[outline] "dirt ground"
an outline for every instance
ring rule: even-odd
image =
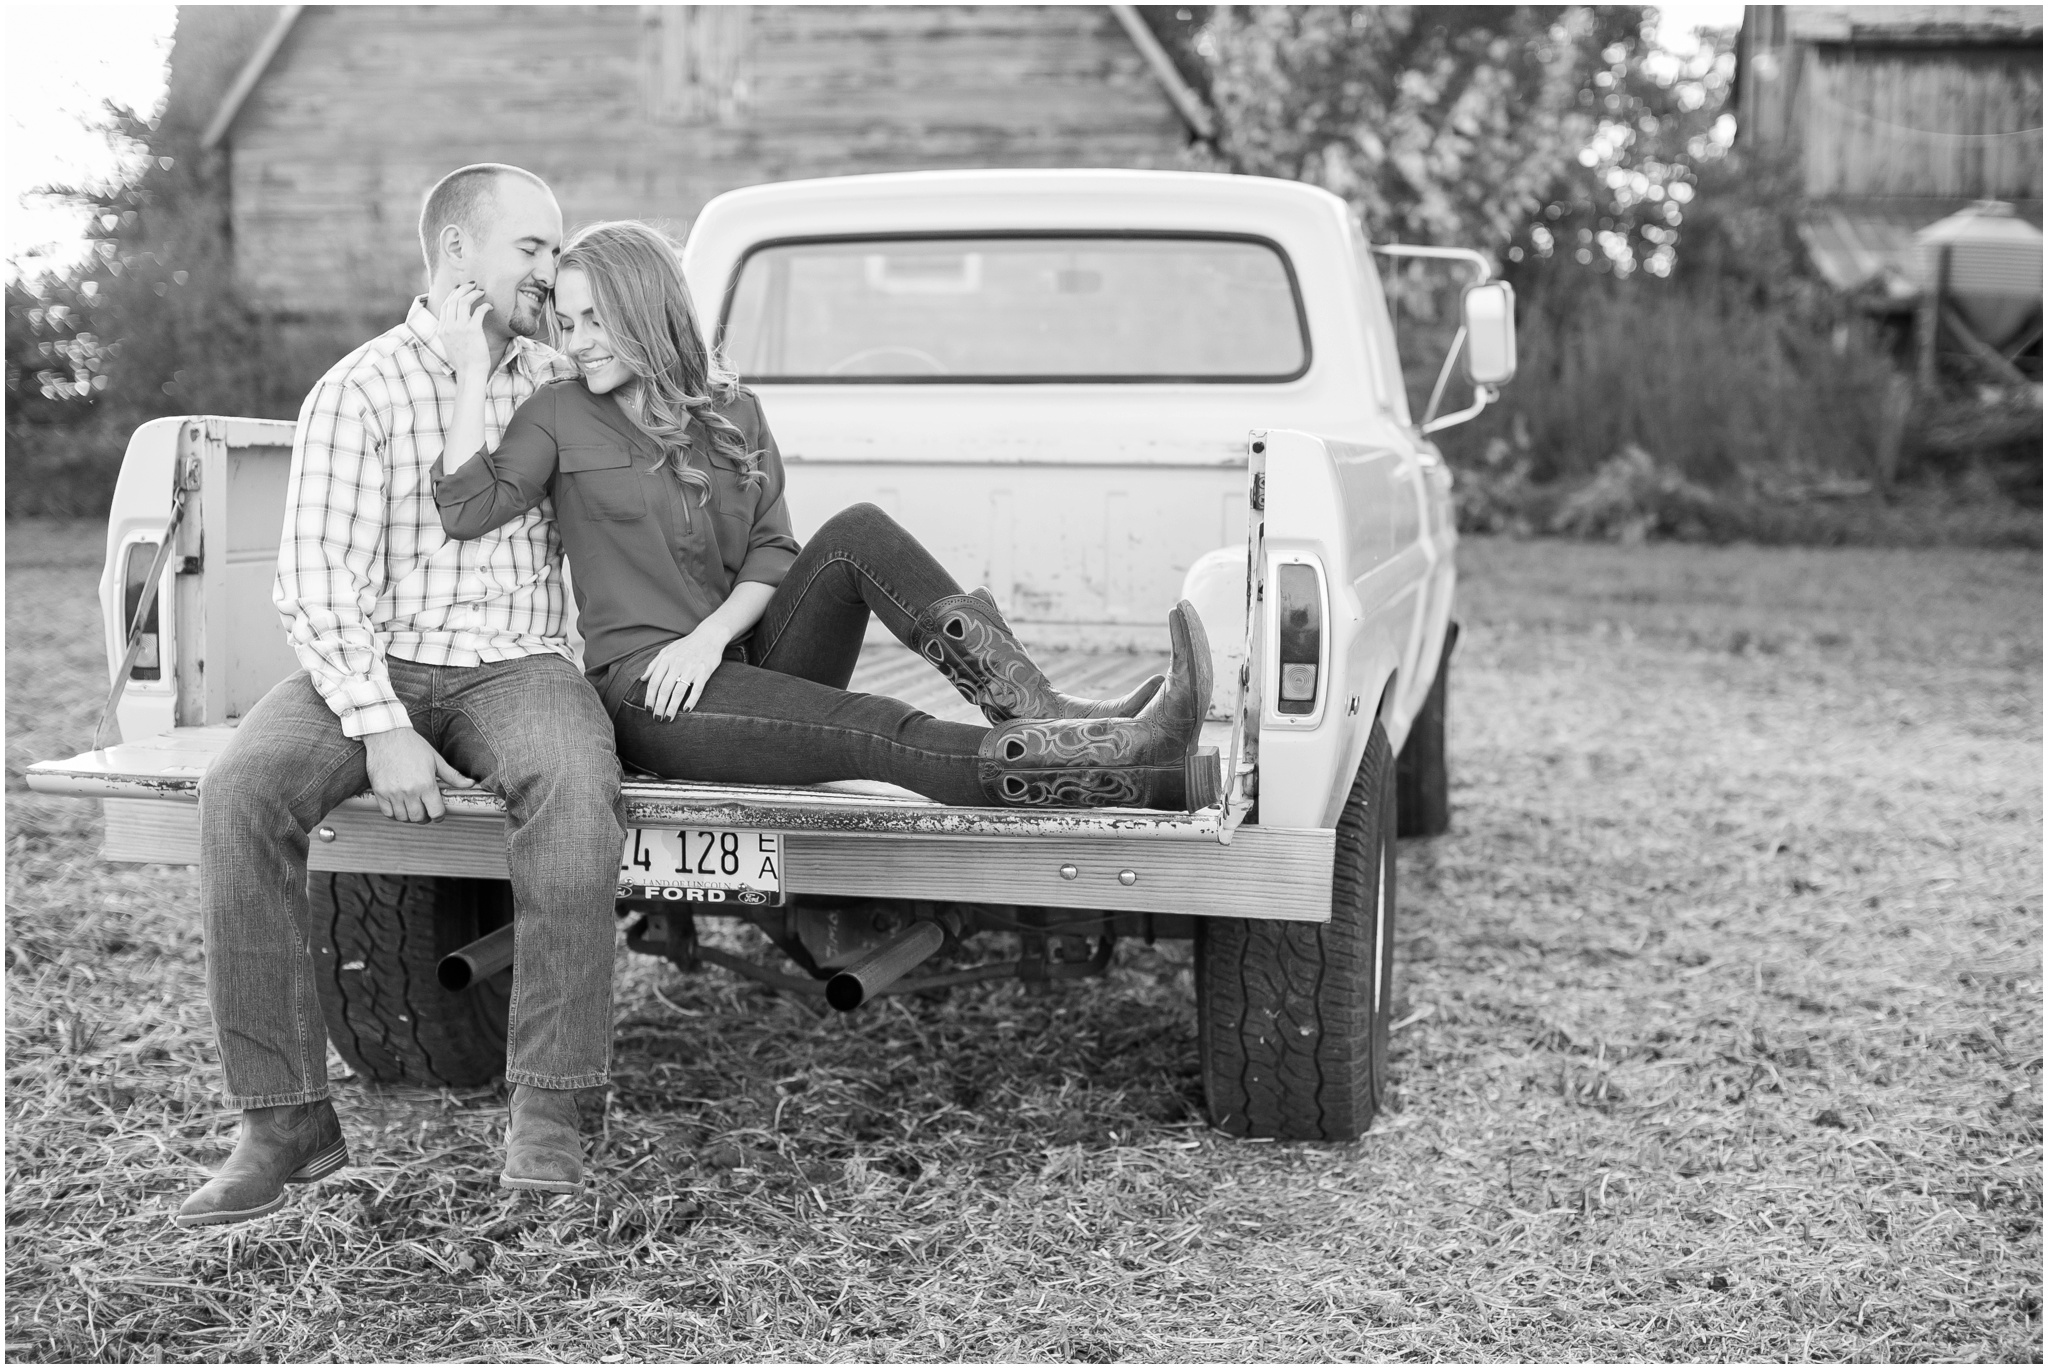
[[[495,1189],[501,1096],[336,1087],[357,1164],[249,1228],[186,1235],[166,1218],[232,1140],[209,1040],[191,872],[97,864],[97,811],[23,790],[23,764],[83,749],[105,680],[93,596],[102,548],[95,528],[14,523],[7,544],[6,1354],[21,1360],[1788,1360],[2041,1359],[2042,569],[2038,553],[1815,551],[1467,542],[1453,702],[1455,831],[1401,847],[1396,1108],[1351,1146],[1233,1143],[1202,1126],[1187,948],[1125,945],[1110,977],[1033,996],[1020,985],[977,987],[828,1018],[716,971],[693,976],[622,956],[616,1089],[594,1130],[601,1181],[593,1199],[541,1202]]]

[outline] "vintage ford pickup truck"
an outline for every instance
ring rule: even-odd
[[[1514,371],[1513,296],[1475,252],[1370,246],[1340,199],[1273,179],[1121,171],[1007,171],[864,176],[746,188],[711,201],[688,234],[684,270],[733,365],[760,395],[786,457],[799,536],[848,503],[869,499],[898,517],[967,582],[982,581],[1064,686],[1106,693],[1158,666],[1164,611],[1184,595],[1207,623],[1219,682],[1204,737],[1224,758],[1224,799],[1199,812],[949,808],[877,783],[776,789],[627,779],[631,823],[618,889],[630,946],[689,967],[708,962],[849,1008],[868,997],[1013,975],[1037,981],[1101,972],[1120,936],[1193,938],[1202,1071],[1211,1121],[1234,1135],[1347,1140],[1370,1126],[1387,1080],[1396,837],[1448,827],[1445,708],[1456,583],[1449,475],[1428,433],[1477,412]],[[109,861],[194,862],[198,782],[237,719],[296,664],[269,600],[294,426],[236,417],[187,417],[145,424],[131,439],[113,503],[102,592],[111,695],[93,751],[31,768],[33,789],[102,799]],[[501,1071],[511,907],[498,799],[478,791],[446,793],[448,820],[427,828],[388,822],[362,797],[322,820],[309,846],[315,946],[332,1042],[366,1078],[473,1085]],[[1412,418],[1374,252],[1444,258],[1473,269],[1460,328],[1426,414]],[[873,642],[854,684],[956,709],[941,679],[891,643]],[[696,934],[703,916],[745,918],[796,966],[776,970]],[[1015,937],[1015,958],[978,964],[969,940],[995,930]],[[1460,413],[1434,413],[1455,365],[1473,395]]]

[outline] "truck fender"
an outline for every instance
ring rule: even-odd
[[[1375,705],[1369,713],[1362,710],[1358,717],[1344,720],[1350,725],[1345,735],[1342,763],[1335,770],[1336,784],[1327,802],[1321,827],[1334,827],[1365,756],[1371,737],[1373,723],[1387,724],[1397,691],[1398,674],[1397,670],[1390,673],[1380,685]]]

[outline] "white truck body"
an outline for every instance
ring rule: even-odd
[[[1101,971],[1119,935],[1193,936],[1204,1080],[1212,1121],[1238,1134],[1347,1140],[1371,1124],[1386,1078],[1396,831],[1439,832],[1449,823],[1443,721],[1456,578],[1449,474],[1426,432],[1478,410],[1513,370],[1512,293],[1493,285],[1467,293],[1473,408],[1444,419],[1412,418],[1372,252],[1339,199],[1277,180],[1154,172],[1004,171],[870,176],[756,187],[715,199],[694,224],[682,260],[707,331],[726,334],[778,437],[799,537],[851,502],[873,501],[898,518],[967,584],[984,583],[1060,682],[1111,695],[1162,662],[1165,612],[1183,596],[1197,605],[1213,647],[1216,689],[1203,739],[1224,757],[1224,801],[1198,812],[952,808],[886,785],[856,781],[797,788],[627,779],[628,818],[637,828],[772,832],[788,902],[776,911],[663,903],[684,889],[621,890],[621,908],[643,910],[627,944],[693,966],[702,958],[801,993],[887,960],[902,975],[898,937],[929,947],[991,930],[1018,934],[1021,958],[922,980],[931,987],[1009,973],[1051,979]],[[131,439],[112,503],[102,597],[116,744],[29,767],[31,788],[104,800],[108,860],[195,863],[199,781],[240,717],[296,664],[270,599],[294,425],[241,418],[184,417],[145,424]],[[308,843],[319,983],[333,1041],[369,1078],[473,1085],[501,1068],[511,916],[502,803],[488,792],[447,792],[447,821],[417,826],[386,821],[364,795],[329,813]],[[818,980],[799,980],[694,942],[695,911],[744,915]],[[961,708],[918,657],[883,664],[874,635],[854,685]],[[832,330],[915,316],[933,331],[843,343]],[[498,945],[468,996],[432,970]],[[1061,373],[1065,357],[1126,356],[1131,374]],[[1055,942],[1100,936],[1086,963],[1062,959]],[[854,349],[807,372],[789,356]],[[1209,346],[1250,359],[1203,370]],[[154,565],[158,612],[137,614]],[[960,364],[976,347],[1012,366]],[[1382,250],[1480,260],[1453,249]],[[418,1045],[431,1018],[439,1055]]]
[[[891,511],[967,583],[985,582],[1029,642],[1110,650],[1159,649],[1165,610],[1185,594],[1201,610],[1218,661],[1211,739],[1227,745],[1246,633],[1247,432],[1265,435],[1269,502],[1263,513],[1265,555],[1271,563],[1308,558],[1322,570],[1329,600],[1322,696],[1307,717],[1278,712],[1277,659],[1267,652],[1259,716],[1247,719],[1259,828],[1310,832],[1331,827],[1376,718],[1398,750],[1431,683],[1449,624],[1456,574],[1448,471],[1409,417],[1397,352],[1369,250],[1343,203],[1322,190],[1279,180],[1157,172],[995,171],[864,176],[756,187],[720,196],[701,213],[684,247],[684,269],[710,327],[743,259],[764,242],[899,235],[1088,232],[1237,235],[1273,244],[1291,267],[1310,341],[1307,367],[1285,382],[835,384],[756,384],[790,470],[789,500],[800,538],[845,504],[868,499]],[[149,742],[173,782],[191,776],[223,738],[169,731],[228,725],[295,666],[269,601],[292,425],[259,419],[159,419],[134,434],[115,495],[102,595],[110,670],[122,657],[121,578],[131,547],[158,537],[181,461],[195,468],[194,510],[164,576],[160,679],[130,679],[117,709],[120,736]],[[120,801],[188,787],[151,785],[133,745],[122,758],[43,764],[30,783],[111,798],[109,856],[194,859],[196,823]],[[1183,815],[1130,816],[1118,830],[1194,830],[1226,842],[1244,809],[1191,822]],[[990,813],[980,823],[1006,833],[1021,819]],[[406,844],[397,828],[360,846]],[[1201,899],[1184,910],[1247,911]]]

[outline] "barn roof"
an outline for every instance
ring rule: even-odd
[[[1147,66],[1180,117],[1197,139],[1211,138],[1214,126],[1207,108],[1181,75],[1161,43],[1132,5],[1116,4],[1108,6],[1145,60]],[[295,4],[283,6],[275,24],[263,38],[228,91],[202,136],[201,147],[211,150],[225,138],[239,112],[307,6]]]
[[[305,7],[295,4],[282,7],[276,21],[259,43],[226,94],[202,135],[201,146],[206,149],[214,148],[225,135],[246,99],[262,76]]]

